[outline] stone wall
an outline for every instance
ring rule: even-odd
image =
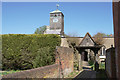
[[[64,77],[72,72],[73,72],[74,67],[73,64],[74,58],[73,49],[65,47],[57,47],[56,61],[56,63],[62,65],[60,67],[60,71],[62,75],[61,77]]]
[[[107,49],[111,48],[111,46],[112,44],[114,48],[114,38],[103,38],[104,44],[103,44],[106,48]]]
[[[82,40],[84,38],[82,37],[62,37],[61,40],[62,38],[61,43],[63,44],[65,44],[61,46],[65,47],[67,46],[63,46],[65,45],[69,45],[67,41],[72,40],[70,41],[75,41],[76,42],[77,40],[77,44],[76,45],[78,46]]]
[[[119,23],[120,20],[120,1],[118,0],[119,2],[113,2],[113,19],[114,29],[115,43],[115,52],[116,56],[115,54],[116,58],[116,74],[118,79],[120,76],[120,21]]]
[[[2,77],[4,78],[25,78],[23,79],[28,78],[58,78],[59,76],[59,65],[58,64],[55,64],[51,65],[43,67],[32,69],[19,72],[11,74],[9,74]]]
[[[109,78],[115,78],[116,76],[116,70],[115,65],[116,67],[115,60],[115,48],[111,48],[107,50],[106,53],[106,72]]]
[[[63,47],[57,47],[56,50],[56,59],[55,64],[42,67],[28,70],[23,71],[14,73],[12,74],[4,75],[3,78],[13,78],[11,79],[16,78],[25,78],[23,79],[28,78],[62,78],[66,76],[72,72],[73,72],[73,67],[74,69],[73,65],[73,61],[74,59],[73,50],[71,48]]]
[[[67,37],[65,38],[61,38],[61,46],[64,47],[69,47],[69,45],[67,41],[68,39],[69,41],[69,39],[73,41],[78,41],[76,45],[78,46],[81,42],[83,38],[84,37]],[[109,49],[111,46],[112,44],[114,48],[114,38],[112,37],[106,38],[108,37],[104,37],[103,39],[104,43],[103,45],[107,48],[105,49]],[[93,37],[93,39],[94,39],[94,38]]]
[[[61,45],[59,46],[64,47],[68,47],[69,49],[69,45],[66,38],[61,38]]]

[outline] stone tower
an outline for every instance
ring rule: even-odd
[[[56,10],[52,12],[50,12],[50,30],[61,30],[61,33],[65,32],[64,31],[64,16],[62,12],[57,9],[58,10]]]
[[[64,17],[63,13],[59,10],[57,8],[57,10],[50,12],[50,23],[49,30],[48,28],[45,32],[45,34],[56,34],[63,35],[64,33]]]

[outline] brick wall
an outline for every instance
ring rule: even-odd
[[[60,67],[61,75],[62,73],[61,77],[64,77],[70,73],[73,72],[74,67],[73,66],[74,57],[73,53],[73,49],[65,47],[57,47],[56,61],[56,63],[60,64],[61,66]]]
[[[120,76],[120,59],[119,61],[120,57],[120,1],[118,2],[113,2],[113,17],[114,29],[115,43],[115,52],[116,56],[115,54],[116,58],[116,74],[118,79]]]
[[[106,53],[106,72],[109,78],[115,78],[116,76],[116,70],[115,65],[116,67],[115,60],[115,48],[111,48],[107,50]]]

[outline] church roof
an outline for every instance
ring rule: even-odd
[[[61,11],[57,9],[57,10],[50,12],[51,13],[63,13]]]
[[[49,30],[47,29],[44,34],[61,34],[61,29],[57,30]]]
[[[89,33],[87,31],[87,33],[79,45],[80,46],[95,46],[96,43],[95,42]]]

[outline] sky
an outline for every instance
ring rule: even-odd
[[[113,34],[113,20],[112,7],[112,3],[110,2],[3,2],[2,5],[2,34],[32,34],[35,32],[36,28],[38,28],[44,25],[48,25],[50,24],[49,21],[50,15],[48,14],[52,11],[56,10],[56,4],[58,4],[60,5],[58,9],[63,12],[64,16],[64,30],[65,34],[76,34],[80,36],[78,37],[83,37],[88,31],[92,36],[94,35],[98,32],[101,32],[107,34]]]

